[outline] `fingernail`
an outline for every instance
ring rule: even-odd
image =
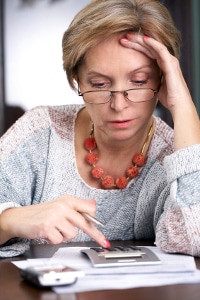
[[[103,242],[105,248],[111,248],[111,244],[110,243],[106,238]]]

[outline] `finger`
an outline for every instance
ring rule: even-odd
[[[56,229],[60,232],[60,235],[61,233],[63,237],[63,241],[67,241],[72,239],[76,237],[77,233],[77,230],[74,225],[69,222],[68,220],[64,219],[63,221],[58,224]]]
[[[106,238],[101,231],[99,231],[91,221],[86,220],[83,216],[83,215],[78,212],[74,211],[72,211],[70,216],[70,220],[69,220],[75,227],[79,228],[85,233],[98,243],[100,245],[103,247],[109,247],[110,244],[109,243]]]
[[[85,219],[80,212],[86,212],[94,216],[95,216],[96,210],[96,201],[94,200],[85,200],[78,198],[66,196],[62,196],[63,200],[67,202],[67,208],[65,211],[65,218],[66,224],[59,225],[59,231],[62,232],[64,239],[68,239],[69,237],[69,232],[73,233],[75,228],[79,228],[93,239],[99,244],[103,247],[110,247],[110,244],[105,237],[94,225],[94,224]]]
[[[158,41],[150,37],[144,35],[138,34],[128,33],[124,39],[123,37],[120,41],[123,46],[129,47],[138,51],[142,52],[146,55],[153,59],[159,60],[160,59],[166,59],[166,57],[171,57],[171,55],[168,50],[166,46]]]
[[[144,39],[142,35],[138,34],[127,34],[126,37],[122,37],[120,40],[120,43],[125,47],[130,48],[143,53],[149,57],[153,59],[155,59],[155,53],[150,52],[153,50],[144,42]]]
[[[46,240],[47,240],[48,243],[53,244],[59,244],[63,242],[64,240],[63,234],[57,229],[55,228],[51,228],[51,229],[47,234],[42,237],[43,238]]]
[[[148,36],[144,35],[142,40],[143,40],[146,45],[150,50],[154,51],[154,53],[159,55],[159,57],[162,57],[164,53],[165,56],[169,52],[166,46],[153,38],[152,38]]]
[[[103,233],[96,228],[91,222],[87,221],[88,224],[85,227],[84,225],[83,232],[84,232],[94,240],[101,246],[105,248],[110,248],[110,244],[109,242],[103,234]]]
[[[94,216],[95,216],[96,212],[96,201],[94,199],[86,200],[79,198],[72,197],[66,196],[64,196],[64,200],[67,201],[67,204],[72,210],[82,212],[86,212]]]

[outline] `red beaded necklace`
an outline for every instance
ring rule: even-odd
[[[122,189],[126,188],[127,185],[129,180],[138,176],[139,172],[138,168],[143,166],[146,162],[146,158],[143,154],[148,140],[152,132],[153,126],[151,125],[149,130],[145,141],[143,145],[140,153],[133,156],[132,161],[133,164],[126,169],[125,173],[126,177],[124,176],[119,176],[114,182],[114,178],[110,175],[105,175],[104,172],[103,168],[96,166],[97,161],[98,163],[99,158],[98,154],[95,152],[91,152],[97,148],[97,145],[94,136],[94,127],[93,125],[90,133],[90,135],[84,142],[84,148],[90,152],[86,155],[86,162],[90,165],[92,166],[91,174],[93,178],[100,179],[101,181],[102,187],[105,189],[110,189],[115,188]]]

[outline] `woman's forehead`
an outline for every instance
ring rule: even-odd
[[[134,70],[138,72],[143,69],[147,72],[156,66],[155,61],[148,57],[144,54],[138,51],[122,46],[119,41],[122,35],[113,35],[113,36],[102,41],[97,44],[93,47],[87,51],[86,55],[85,55],[82,67],[86,68],[88,73],[97,72],[102,72],[100,73],[108,72],[108,69],[111,68],[116,70],[116,72],[125,69],[132,71]]]

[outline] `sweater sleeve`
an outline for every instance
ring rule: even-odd
[[[167,180],[171,187],[169,195],[164,206],[164,211],[160,218],[156,228],[156,245],[166,252],[174,253],[173,252],[183,253],[195,256],[200,256],[200,180],[200,145],[195,145],[178,151],[164,158],[164,165],[167,176]]]
[[[39,108],[31,111],[24,115],[0,140],[0,213],[9,208],[17,207],[34,204],[40,201],[45,178],[45,172],[48,153],[48,142],[50,129],[47,121],[45,121],[45,111]],[[0,246],[0,257],[16,256],[24,252],[27,248],[29,241],[25,239],[15,238]],[[41,122],[37,121],[42,118]]]

